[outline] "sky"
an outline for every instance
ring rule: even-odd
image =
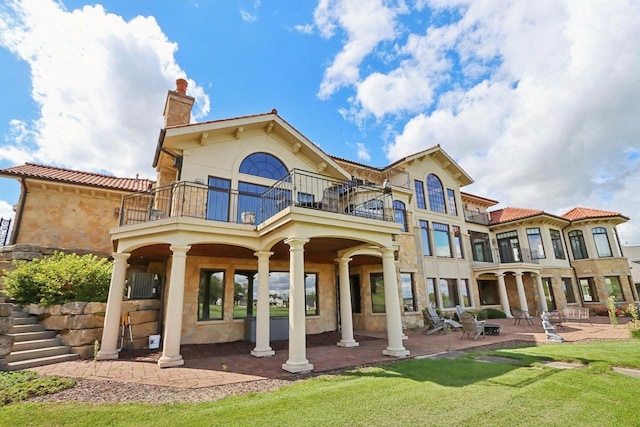
[[[520,0],[506,1],[484,0],[330,0],[308,1],[262,0],[120,0],[97,2],[77,0],[7,0],[0,4],[0,70],[4,94],[0,101],[0,169],[29,162],[126,177],[155,178],[152,162],[167,92],[174,89],[177,77],[189,80],[188,93],[196,98],[192,120],[203,121],[269,112],[275,107],[280,116],[329,154],[379,167],[438,144],[476,181],[462,190],[498,201],[500,207],[535,208],[558,216],[577,206],[619,212],[632,220],[617,227],[623,244],[640,245],[640,99],[640,2],[632,0]],[[10,217],[19,196],[18,181],[1,178],[0,183],[0,217]]]

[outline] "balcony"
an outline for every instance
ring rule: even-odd
[[[309,209],[390,222],[394,221],[391,190],[376,186],[359,184],[355,181],[345,181],[310,172],[294,169],[286,176],[269,188],[251,184],[244,185],[242,189],[232,189],[189,182],[175,182],[170,185],[123,197],[120,213],[120,226],[143,223],[173,217],[187,217],[242,224],[259,224],[290,207]]]
[[[485,212],[473,211],[464,208],[465,221],[477,224],[485,225],[489,225],[490,221],[489,214]]]
[[[474,255],[473,265],[477,267],[504,264],[522,263],[529,264],[539,264],[539,260],[537,251],[526,248],[512,248],[511,251],[502,251],[494,248],[491,252],[492,257],[490,260],[489,253],[485,253],[485,260],[476,260]]]

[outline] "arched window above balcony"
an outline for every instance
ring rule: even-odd
[[[262,152],[258,152],[249,155],[244,159],[240,165],[239,170],[240,173],[271,179],[278,180],[284,177],[289,173],[284,163],[274,156],[268,153]]]
[[[429,205],[430,210],[434,212],[446,213],[446,208],[444,192],[442,183],[440,179],[434,174],[429,174],[427,178],[427,186]]]

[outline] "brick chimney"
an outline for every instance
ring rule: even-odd
[[[176,89],[173,91],[169,90],[168,92],[163,114],[164,118],[164,127],[189,124],[192,107],[195,99],[185,93],[189,82],[181,78],[176,80]]]

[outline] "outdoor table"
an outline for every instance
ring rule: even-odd
[[[485,323],[484,328],[484,335],[499,335],[500,333],[500,329],[501,325],[497,324],[491,324]]]

